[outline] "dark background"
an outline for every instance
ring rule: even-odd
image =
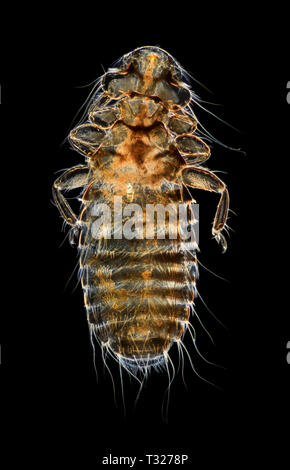
[[[290,76],[282,12],[253,12],[247,7],[215,12],[211,9],[187,11],[184,5],[168,11],[166,4],[158,13],[155,6],[112,8],[108,5],[94,10],[84,7],[60,18],[58,12],[48,11],[39,12],[39,21],[32,20],[29,11],[19,12],[17,25],[10,16],[11,28],[1,43],[5,45],[1,83],[2,97],[1,111],[3,152],[3,217],[3,268],[8,282],[4,291],[1,335],[4,432],[10,461],[91,464],[99,466],[103,455],[137,455],[163,453],[188,453],[192,467],[196,462],[235,465],[237,461],[245,463],[282,458],[289,424],[289,366],[286,361],[286,344],[290,339],[287,302],[288,285],[287,272],[287,171],[290,104],[286,101],[286,86]],[[103,367],[100,350],[96,347],[97,383],[81,290],[76,276],[77,250],[70,247],[58,212],[51,202],[51,186],[59,171],[84,161],[62,141],[81,116],[72,121],[91,90],[90,84],[123,54],[143,45],[158,45],[174,56],[188,72],[205,85],[212,93],[192,81],[192,87],[203,99],[223,106],[204,105],[212,112],[235,127],[239,132],[195,108],[200,121],[217,138],[229,146],[242,148],[246,155],[215,145],[207,167],[225,172],[218,175],[228,184],[233,212],[229,224],[232,229],[227,253],[222,256],[220,247],[211,239],[210,228],[218,198],[215,194],[193,193],[200,205],[200,262],[228,282],[219,279],[200,266],[199,291],[208,307],[226,328],[216,321],[199,298],[196,302],[197,313],[215,341],[214,346],[195,318],[198,348],[209,361],[221,364],[224,368],[208,365],[198,356],[187,333],[185,342],[197,370],[212,386],[194,374],[186,357],[184,372],[187,390],[179,372],[171,388],[167,423],[163,421],[161,410],[168,377],[153,373],[134,411],[133,405],[139,387],[124,377],[126,419],[124,415],[118,367],[109,361],[115,381],[118,407],[114,405],[113,389],[110,377]],[[173,350],[173,359],[178,362],[177,354]]]

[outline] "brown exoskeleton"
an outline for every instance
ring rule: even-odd
[[[195,297],[195,285],[198,272],[196,256],[197,243],[193,243],[191,250],[186,250],[180,234],[175,239],[139,238],[129,239],[115,235],[96,239],[91,231],[99,214],[95,204],[106,205],[116,218],[115,198],[122,198],[123,202],[138,205],[144,213],[147,204],[170,204],[174,211],[183,200],[183,188],[187,187],[220,193],[220,197],[212,228],[213,235],[225,251],[227,246],[223,231],[227,220],[229,197],[226,186],[214,173],[202,167],[211,154],[207,144],[195,134],[197,122],[189,106],[192,99],[191,91],[182,78],[182,69],[170,55],[158,47],[142,47],[122,57],[118,67],[110,70],[102,77],[101,85],[90,106],[88,120],[71,131],[69,138],[74,148],[86,158],[86,164],[70,168],[56,180],[53,187],[54,200],[65,221],[71,226],[73,234],[79,233],[80,273],[88,321],[92,332],[104,348],[117,358],[121,365],[130,370],[143,370],[163,362],[173,342],[179,343],[189,322],[190,311]],[[76,216],[62,193],[76,188],[83,188],[81,214]],[[112,234],[109,223],[102,227],[103,233]],[[125,223],[129,217],[121,213],[121,222]],[[150,221],[153,235],[159,232]],[[170,222],[166,221],[166,232],[170,230]]]

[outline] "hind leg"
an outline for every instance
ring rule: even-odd
[[[88,184],[89,174],[89,166],[79,165],[78,166],[71,168],[63,173],[61,176],[56,179],[53,185],[52,191],[54,200],[61,214],[67,223],[72,226],[75,226],[78,220],[77,216],[75,215],[67,201],[64,197],[62,193],[64,191],[71,190],[86,186]]]
[[[222,246],[223,252],[225,252],[227,248],[227,243],[222,231],[225,227],[228,215],[229,201],[229,196],[228,191],[224,183],[213,173],[202,168],[189,167],[184,169],[182,173],[182,181],[184,185],[203,190],[216,192],[220,194],[220,199],[217,208],[213,223],[212,233],[215,238]]]

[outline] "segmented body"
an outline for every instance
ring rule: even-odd
[[[143,365],[155,364],[162,361],[164,352],[168,351],[172,342],[182,336],[185,323],[189,320],[190,306],[194,296],[195,272],[196,265],[192,256],[184,250],[182,240],[156,239],[121,240],[109,239],[100,241],[93,238],[90,230],[83,230],[80,242],[81,256],[81,276],[89,322],[95,329],[97,335],[101,342],[107,344],[114,353],[118,354],[122,361],[128,365]],[[144,208],[146,204],[165,203],[177,204],[180,200],[180,190],[164,189],[150,189],[145,192],[143,184],[133,184],[134,202]],[[98,180],[98,197],[113,208],[113,195],[120,193],[117,177],[115,183],[108,185]],[[91,206],[95,200],[95,194],[93,189],[85,195],[83,218],[90,228],[93,222],[91,214]],[[127,202],[130,197],[123,193],[123,201]]]
[[[226,222],[228,206],[228,194],[224,184],[214,174],[200,166],[210,155],[209,147],[195,135],[197,122],[188,105],[192,97],[189,87],[182,80],[182,70],[170,55],[157,47],[142,47],[123,57],[117,69],[109,70],[102,79],[100,90],[93,99],[89,111],[89,120],[75,128],[70,135],[71,144],[87,158],[87,166],[76,167],[68,171],[55,182],[54,191],[55,200],[61,212],[74,231],[79,228],[80,274],[89,324],[98,340],[117,356],[121,364],[131,368],[142,368],[162,362],[172,343],[180,339],[189,320],[190,310],[194,300],[197,271],[196,251],[197,245],[194,240],[187,247],[179,233],[175,239],[170,239],[171,221],[166,219],[164,240],[157,237],[158,228],[154,221],[148,222],[145,211],[148,204],[169,206],[177,213],[180,202],[190,202],[186,185],[196,188],[219,192],[221,196],[213,226],[213,234],[226,250],[225,240],[221,232]],[[118,217],[115,204],[116,198],[122,198],[123,205],[134,204],[139,206],[145,215],[140,227],[151,230],[151,238],[142,237],[131,239],[116,236],[96,238],[92,230],[97,213],[96,204],[104,204],[109,207],[114,220]],[[79,217],[75,216],[60,191],[83,186],[82,209]],[[128,216],[121,214],[121,224],[126,223]],[[106,234],[112,227],[102,227]]]

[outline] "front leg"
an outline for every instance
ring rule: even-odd
[[[52,189],[53,195],[54,200],[60,212],[67,223],[72,226],[76,226],[78,219],[76,215],[75,215],[67,201],[62,194],[62,191],[68,190],[72,190],[78,188],[86,186],[88,183],[90,170],[88,166],[82,165],[78,165],[66,171],[59,177],[55,181]]]
[[[227,243],[222,231],[225,227],[227,219],[229,204],[229,196],[228,191],[224,183],[213,173],[202,168],[189,167],[184,169],[182,172],[182,180],[183,184],[190,186],[190,187],[220,193],[220,199],[217,208],[212,229],[212,233],[218,243],[221,243],[224,253],[227,248]]]

